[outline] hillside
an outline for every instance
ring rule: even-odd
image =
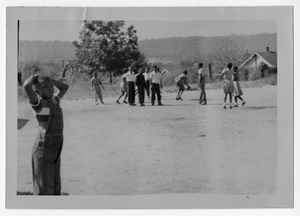
[[[140,50],[144,53],[149,60],[157,59],[161,59],[165,61],[173,61],[178,62],[184,60],[191,60],[191,61],[208,58],[214,54],[218,48],[225,45],[230,46],[230,48],[238,49],[251,54],[255,51],[264,51],[267,46],[273,51],[277,51],[276,34],[242,35],[237,35],[226,37],[177,37],[161,39],[155,39],[139,41]],[[75,49],[71,42],[53,41],[20,41],[20,61],[38,61],[45,62],[66,60],[70,60],[74,59]]]
[[[149,58],[164,58],[168,60],[178,61],[185,60],[204,59],[215,54],[214,53],[219,47],[229,44],[232,48],[244,51],[245,52],[252,53],[256,51],[265,51],[266,47],[270,47],[270,50],[275,51],[277,50],[276,34],[260,34],[258,35],[238,35],[227,37],[188,37],[184,38],[178,37],[162,39],[156,39],[140,41],[139,44],[140,50]]]

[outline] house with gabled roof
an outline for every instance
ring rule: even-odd
[[[265,64],[270,68],[276,68],[277,66],[277,52],[270,51],[268,46],[267,48],[266,46],[266,51],[264,52],[255,52],[243,62],[240,66],[240,68],[245,68],[243,69],[249,70],[249,72],[253,71],[257,71],[259,66],[263,63]]]

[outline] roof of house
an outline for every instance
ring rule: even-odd
[[[269,63],[270,64],[275,67],[277,66],[277,53],[275,52],[256,52],[253,54],[242,63],[240,67],[242,67],[250,61],[255,55],[259,56]]]
[[[277,53],[275,52],[258,52],[257,54],[264,58],[267,61],[272,65],[275,66],[277,66]]]

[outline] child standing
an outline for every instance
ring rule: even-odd
[[[156,65],[154,65],[154,71],[151,72],[150,77],[151,93],[152,93],[151,97],[151,101],[152,105],[153,106],[155,102],[155,94],[157,95],[158,103],[159,107],[160,106],[164,105],[161,102],[161,94],[160,90],[162,87],[161,74],[160,74],[158,69]]]
[[[223,108],[226,109],[227,94],[228,95],[229,93],[230,105],[230,109],[232,109],[232,93],[234,92],[233,77],[233,71],[231,70],[232,66],[232,64],[230,61],[227,65],[227,68],[223,70],[220,74],[216,74],[222,77],[223,76],[224,76],[223,85],[223,90],[225,94]]]
[[[147,95],[147,96],[150,101],[150,76],[148,68],[146,66],[144,75],[145,81],[145,88]]]
[[[60,195],[61,191],[60,163],[61,159],[60,159],[63,143],[63,117],[62,110],[60,106],[60,99],[64,96],[68,89],[68,85],[52,79],[43,75],[35,75],[28,78],[24,83],[24,88],[39,125],[38,135],[34,143],[32,151],[32,163],[33,187],[34,195]],[[54,94],[54,86],[58,88],[58,92]]]
[[[199,100],[199,104],[204,105],[206,105],[207,104],[205,88],[205,76],[203,68],[203,63],[199,63],[198,70],[198,87],[199,87],[201,91]]]
[[[240,80],[238,71],[238,67],[236,66],[235,65],[233,69],[233,73],[234,79],[233,77],[234,90],[234,94],[235,102],[234,107],[238,107],[238,103],[237,99],[239,99],[242,101],[242,105],[243,107],[246,103],[241,96],[242,94],[243,96],[243,93],[240,86],[239,81]]]
[[[189,89],[190,87],[187,83],[187,76],[188,72],[186,69],[185,71],[176,78],[175,77],[175,82],[179,89],[176,99],[177,100],[182,100],[181,96],[183,93],[185,89],[185,84]]]
[[[142,68],[140,68],[139,71],[138,75],[136,77],[136,85],[138,89],[138,94],[139,98],[140,106],[146,106],[144,105],[145,95],[145,90],[146,84],[145,79],[144,77]]]
[[[92,90],[95,91],[95,102],[97,106],[99,104],[97,100],[99,98],[102,104],[104,104],[102,96],[101,86],[102,87],[104,91],[104,87],[102,83],[98,77],[97,79],[97,72],[94,72],[93,78],[91,80],[92,86]]]
[[[121,94],[118,98],[116,102],[119,104],[120,104],[119,101],[124,94],[125,96],[125,97],[123,101],[123,103],[128,103],[126,102],[127,96],[127,90],[128,92],[127,84],[126,75],[127,69],[126,67],[123,71],[124,75],[123,73],[121,84],[120,82]]]
[[[131,66],[129,66],[128,69],[128,71],[125,76],[126,77],[128,88],[127,86],[128,91],[127,96],[128,94],[128,102],[130,106],[134,106],[136,105],[135,102],[135,85],[136,77],[134,72],[133,71]]]

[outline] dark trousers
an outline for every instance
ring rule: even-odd
[[[160,85],[155,83],[152,83],[151,92],[152,90],[151,100],[153,104],[155,101],[155,94],[157,95],[158,103],[162,102],[161,101]]]
[[[150,97],[150,81],[148,80],[147,79],[145,89],[148,97]]]
[[[128,82],[128,103],[130,104],[134,104],[135,102],[135,86],[134,82]]]
[[[201,84],[200,87],[201,92],[200,95],[199,102],[201,103],[202,102],[207,103],[206,99],[205,84]]]
[[[138,90],[139,102],[140,104],[144,104],[145,96],[145,89],[143,85],[139,85],[141,86],[138,86]]]

